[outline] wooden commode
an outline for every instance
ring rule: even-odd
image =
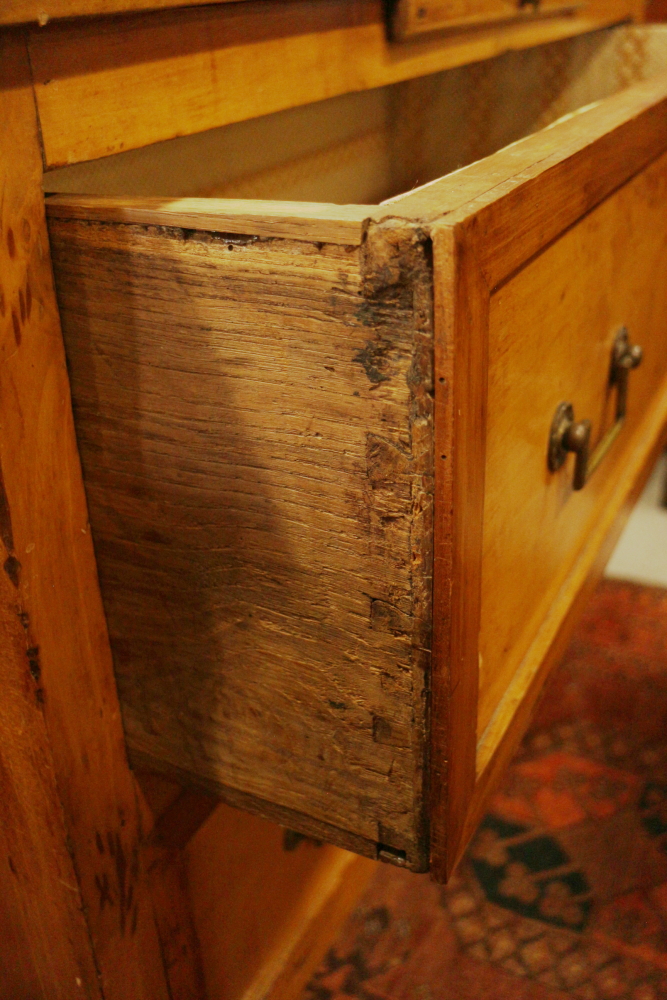
[[[267,928],[261,970],[230,978],[206,918],[249,849],[231,806],[255,814],[246,827],[272,859],[282,850],[269,821],[336,847],[446,879],[460,858],[526,726],[550,666],[556,661],[665,439],[667,424],[667,28],[629,23],[642,12],[601,3],[524,6],[397,2],[388,26],[375,0],[254,0],[140,13],[138,3],[65,4],[47,10],[15,0],[0,17],[5,202],[2,405],[0,532],[4,547],[8,690],[16,692],[1,733],[32,725],[31,752],[7,739],[19,804],[30,772],[32,806],[7,806],[6,855],[33,813],[35,853],[49,829],[54,844],[39,882],[8,883],[24,928],[44,927],[5,978],[14,994],[22,975],[36,996],[72,996],[48,987],[76,966],[83,996],[96,996],[96,968],[110,997],[211,997],[293,996],[326,944],[324,925],[304,937],[276,892],[274,907],[292,936]],[[312,844],[290,865],[311,887],[292,913],[330,914],[332,928],[355,899],[344,872],[362,882],[371,868],[327,846],[316,862]],[[78,886],[82,905],[55,901],[47,919],[39,902],[49,879]],[[60,968],[43,956],[65,905],[69,907]],[[124,754],[143,777],[139,798]]]
[[[558,43],[559,53],[537,49],[512,61],[538,84],[556,58],[571,86],[545,109],[543,90],[531,109],[518,85],[480,122],[469,117],[474,72],[455,70],[394,87],[381,122],[385,148],[370,161],[358,157],[355,135],[346,139],[355,193],[378,198],[395,179],[428,183],[375,206],[189,198],[175,199],[56,195],[47,200],[50,237],[92,528],[130,754],[136,763],[203,786],[227,800],[351,849],[415,868],[452,868],[483,804],[489,770],[516,740],[543,675],[543,665],[613,518],[660,435],[667,404],[666,168],[660,154],[667,139],[667,76],[651,75],[667,58],[667,31],[623,27]],[[627,417],[608,453],[583,490],[573,490],[574,457],[552,472],[547,462],[550,425],[562,401],[592,423],[590,450],[616,425],[618,387],[610,374],[614,340],[623,326],[645,354],[640,368],[627,376]],[[470,150],[569,109],[569,101],[588,107],[438,180],[441,170]],[[620,69],[630,32],[642,32],[644,82],[606,97]],[[307,165],[320,156],[319,188],[339,187],[340,142],[301,154],[303,186],[312,185]],[[226,183],[279,191],[285,167],[246,164],[247,178]],[[340,99],[310,110],[320,138],[339,126]],[[486,64],[487,88],[508,80],[507,57]],[[260,152],[280,130],[263,119],[254,136]],[[116,167],[132,185],[132,165]],[[155,158],[177,155],[166,143]],[[282,114],[285,132],[298,116]],[[215,188],[215,162],[205,186]]]

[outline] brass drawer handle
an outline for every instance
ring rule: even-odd
[[[631,346],[627,329],[623,326],[614,340],[610,370],[610,384],[617,387],[616,420],[590,456],[591,420],[575,421],[573,405],[568,402],[560,402],[551,425],[548,452],[548,468],[553,472],[561,468],[569,452],[573,452],[576,456],[573,484],[574,491],[582,489],[610,448],[620,431],[626,414],[629,372],[640,364],[642,357],[642,348],[637,345]]]

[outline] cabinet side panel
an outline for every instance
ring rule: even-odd
[[[163,228],[53,219],[51,223],[55,271],[72,380],[75,416],[127,736],[131,752],[213,787],[233,789],[390,848],[418,867],[424,713],[423,595],[430,572],[428,519],[431,493],[430,416],[417,401],[424,383],[420,356],[419,293],[399,280],[380,289],[361,276],[360,248]]]
[[[42,188],[41,152],[27,54],[19,33],[0,32],[0,425],[0,564],[3,569],[0,590],[0,782],[2,790],[0,812],[0,996],[14,1000],[75,997],[145,1000],[167,1000],[167,984],[143,868],[134,783],[128,768],[74,432],[68,380],[49,257]]]

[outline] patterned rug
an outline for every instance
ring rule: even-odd
[[[667,591],[607,580],[598,587],[562,664],[553,674],[531,728],[454,878],[444,890],[423,877],[380,865],[366,893],[303,995],[303,1000],[554,1000],[575,997],[584,1000],[667,1000]]]

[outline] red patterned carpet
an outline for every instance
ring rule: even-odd
[[[597,590],[562,665],[554,673],[532,727],[453,881],[443,890],[424,877],[381,865],[362,901],[303,995],[303,1000],[559,1000],[574,997],[584,1000],[667,1000],[667,591],[607,580]]]

